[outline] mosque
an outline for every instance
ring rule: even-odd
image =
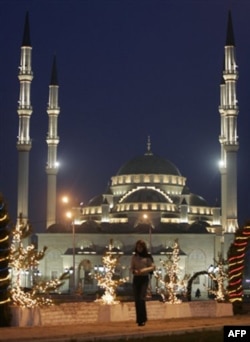
[[[224,58],[224,67],[220,89],[220,102],[219,107],[221,132],[219,138],[221,149],[221,203],[210,206],[204,198],[192,192],[186,185],[186,178],[172,162],[156,154],[149,136],[143,153],[117,167],[117,173],[111,177],[110,183],[103,193],[91,199],[87,205],[71,208],[72,217],[68,226],[58,224],[56,216],[56,200],[57,196],[56,181],[58,171],[57,156],[57,147],[60,139],[57,134],[58,118],[60,111],[58,103],[59,86],[57,80],[56,59],[54,59],[49,87],[48,116],[48,133],[47,137],[48,155],[46,170],[47,176],[47,228],[45,232],[37,234],[39,250],[47,245],[48,249],[45,257],[40,264],[34,275],[49,279],[57,278],[67,269],[73,270],[70,281],[64,284],[62,291],[73,291],[79,287],[86,293],[96,292],[97,286],[96,281],[92,276],[94,271],[105,272],[101,259],[108,248],[120,256],[120,265],[117,270],[117,276],[126,277],[131,283],[130,261],[137,239],[145,239],[159,272],[165,272],[161,267],[161,260],[168,257],[172,250],[174,243],[177,239],[180,247],[180,264],[182,276],[189,275],[205,270],[214,265],[220,254],[225,257],[238,226],[237,219],[237,159],[238,143],[237,126],[238,106],[236,94],[236,86],[238,74],[235,58],[235,45],[231,14],[229,11]],[[18,109],[19,127],[17,146],[19,159],[18,182],[17,217],[21,212],[24,222],[28,221],[29,154],[31,149],[31,140],[29,136],[30,117],[32,112],[30,91],[33,74],[31,66],[32,54],[29,29],[29,18],[27,13],[25,23],[19,72],[20,92]],[[204,275],[196,278],[193,290],[199,288],[204,296],[206,291],[202,286],[208,282],[208,278]],[[156,280],[152,280],[153,290],[157,285]]]

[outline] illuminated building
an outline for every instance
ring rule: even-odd
[[[57,120],[60,110],[58,106],[58,88],[57,79],[53,76],[50,88],[49,103],[47,112],[49,117],[49,132],[47,137],[48,151],[48,160],[46,170],[48,176],[47,207],[47,224],[45,232],[38,234],[38,245],[40,250],[44,245],[48,247],[47,253],[39,268],[42,275],[48,278],[58,277],[64,270],[75,266],[73,284],[79,284],[86,291],[95,291],[95,284],[91,276],[96,268],[101,269],[101,258],[111,238],[114,242],[114,247],[122,255],[121,260],[122,266],[119,271],[121,275],[131,277],[129,266],[135,243],[138,239],[144,239],[151,251],[157,265],[167,249],[178,239],[182,251],[180,263],[184,273],[192,274],[199,271],[207,269],[221,252],[225,255],[233,239],[233,234],[237,228],[237,153],[238,149],[237,120],[238,109],[236,94],[237,71],[234,53],[234,42],[231,13],[229,13],[226,44],[225,49],[225,64],[223,72],[223,81],[220,87],[221,99],[219,110],[221,117],[221,131],[219,139],[221,146],[221,205],[209,205],[204,198],[194,193],[188,188],[186,178],[173,163],[154,153],[149,136],[145,153],[128,161],[111,178],[111,182],[106,191],[90,200],[88,204],[73,208],[73,219],[70,227],[56,223],[56,177],[58,169],[56,156],[59,139],[57,135]],[[30,75],[25,83],[26,87],[25,98],[29,98],[29,87],[32,79]],[[30,103],[24,104],[25,117],[30,115]],[[197,285],[201,288],[207,279],[200,279]],[[20,128],[24,125],[28,133],[29,119]],[[25,146],[31,147],[27,136]],[[21,183],[27,180],[18,179]],[[18,189],[23,188],[20,183]],[[55,77],[55,68],[52,73]]]

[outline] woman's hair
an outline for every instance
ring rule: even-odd
[[[141,240],[138,240],[135,245],[135,254],[137,254],[145,257],[149,255],[147,247],[145,241]],[[138,252],[137,248],[139,244],[142,248],[142,251]]]

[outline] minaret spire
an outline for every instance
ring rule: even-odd
[[[220,103],[219,110],[221,117],[221,131],[219,139],[221,146],[221,164],[220,168],[221,176],[221,197],[222,219],[222,231],[230,233],[235,232],[238,227],[237,212],[237,152],[239,147],[237,129],[238,105],[236,94],[236,85],[238,77],[238,73],[235,56],[235,45],[231,12],[229,11],[228,16],[227,35],[226,40],[224,66],[223,76],[224,82],[221,82],[220,89]]]
[[[148,136],[147,141],[147,150],[145,154],[146,155],[152,155],[153,154],[151,150],[151,138],[152,137]]]
[[[57,72],[56,60],[56,56],[54,56],[53,61],[51,75],[51,80],[50,85],[54,85],[56,86],[58,85]]]
[[[25,19],[25,23],[23,37],[22,46],[31,46],[30,38],[30,34],[29,19],[29,14],[27,11]]]
[[[51,79],[49,87],[49,99],[47,111],[49,120],[48,128],[48,132],[46,141],[48,146],[48,155],[46,171],[47,175],[47,228],[56,222],[56,188],[58,168],[57,155],[57,146],[59,143],[59,138],[57,134],[58,118],[60,111],[58,104],[58,98],[59,86],[58,87],[57,73],[56,58],[54,55],[51,74]]]
[[[32,112],[32,108],[30,99],[31,97],[31,83],[33,78],[33,74],[31,65],[32,55],[32,49],[30,41],[29,18],[29,13],[27,12],[25,20],[23,39],[21,49],[21,55],[18,78],[20,83],[20,88],[18,105],[19,127],[17,144],[18,156],[18,184],[17,213],[17,217],[22,216],[22,222],[25,224],[28,220],[28,201],[29,183],[28,185],[29,177],[29,153],[31,149],[31,140],[29,135],[30,131],[30,119]]]
[[[228,16],[227,31],[226,42],[226,46],[233,46],[235,47],[234,33],[233,28],[232,17],[231,12],[229,9]]]

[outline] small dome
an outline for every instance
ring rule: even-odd
[[[61,224],[55,223],[51,225],[47,228],[47,232],[50,233],[72,233],[72,226],[71,228],[70,224]]]
[[[208,233],[207,229],[209,226],[209,224],[207,222],[203,221],[198,221],[194,222],[191,226],[190,224],[189,231],[191,233]]]
[[[150,189],[141,189],[137,191],[135,191],[133,192],[124,199],[123,203],[153,203],[151,202],[158,203],[164,203],[169,202],[167,198],[162,194],[157,191]]]
[[[208,206],[208,204],[206,200],[202,197],[198,195],[194,194],[190,194],[190,205],[195,206]]]
[[[102,195],[98,195],[94,197],[89,201],[88,206],[100,206],[103,202],[103,197]]]
[[[174,175],[181,176],[181,175],[178,169],[174,164],[167,160],[151,153],[147,153],[142,156],[136,157],[130,160],[126,163],[118,170],[117,175],[142,174],[155,174]]]

